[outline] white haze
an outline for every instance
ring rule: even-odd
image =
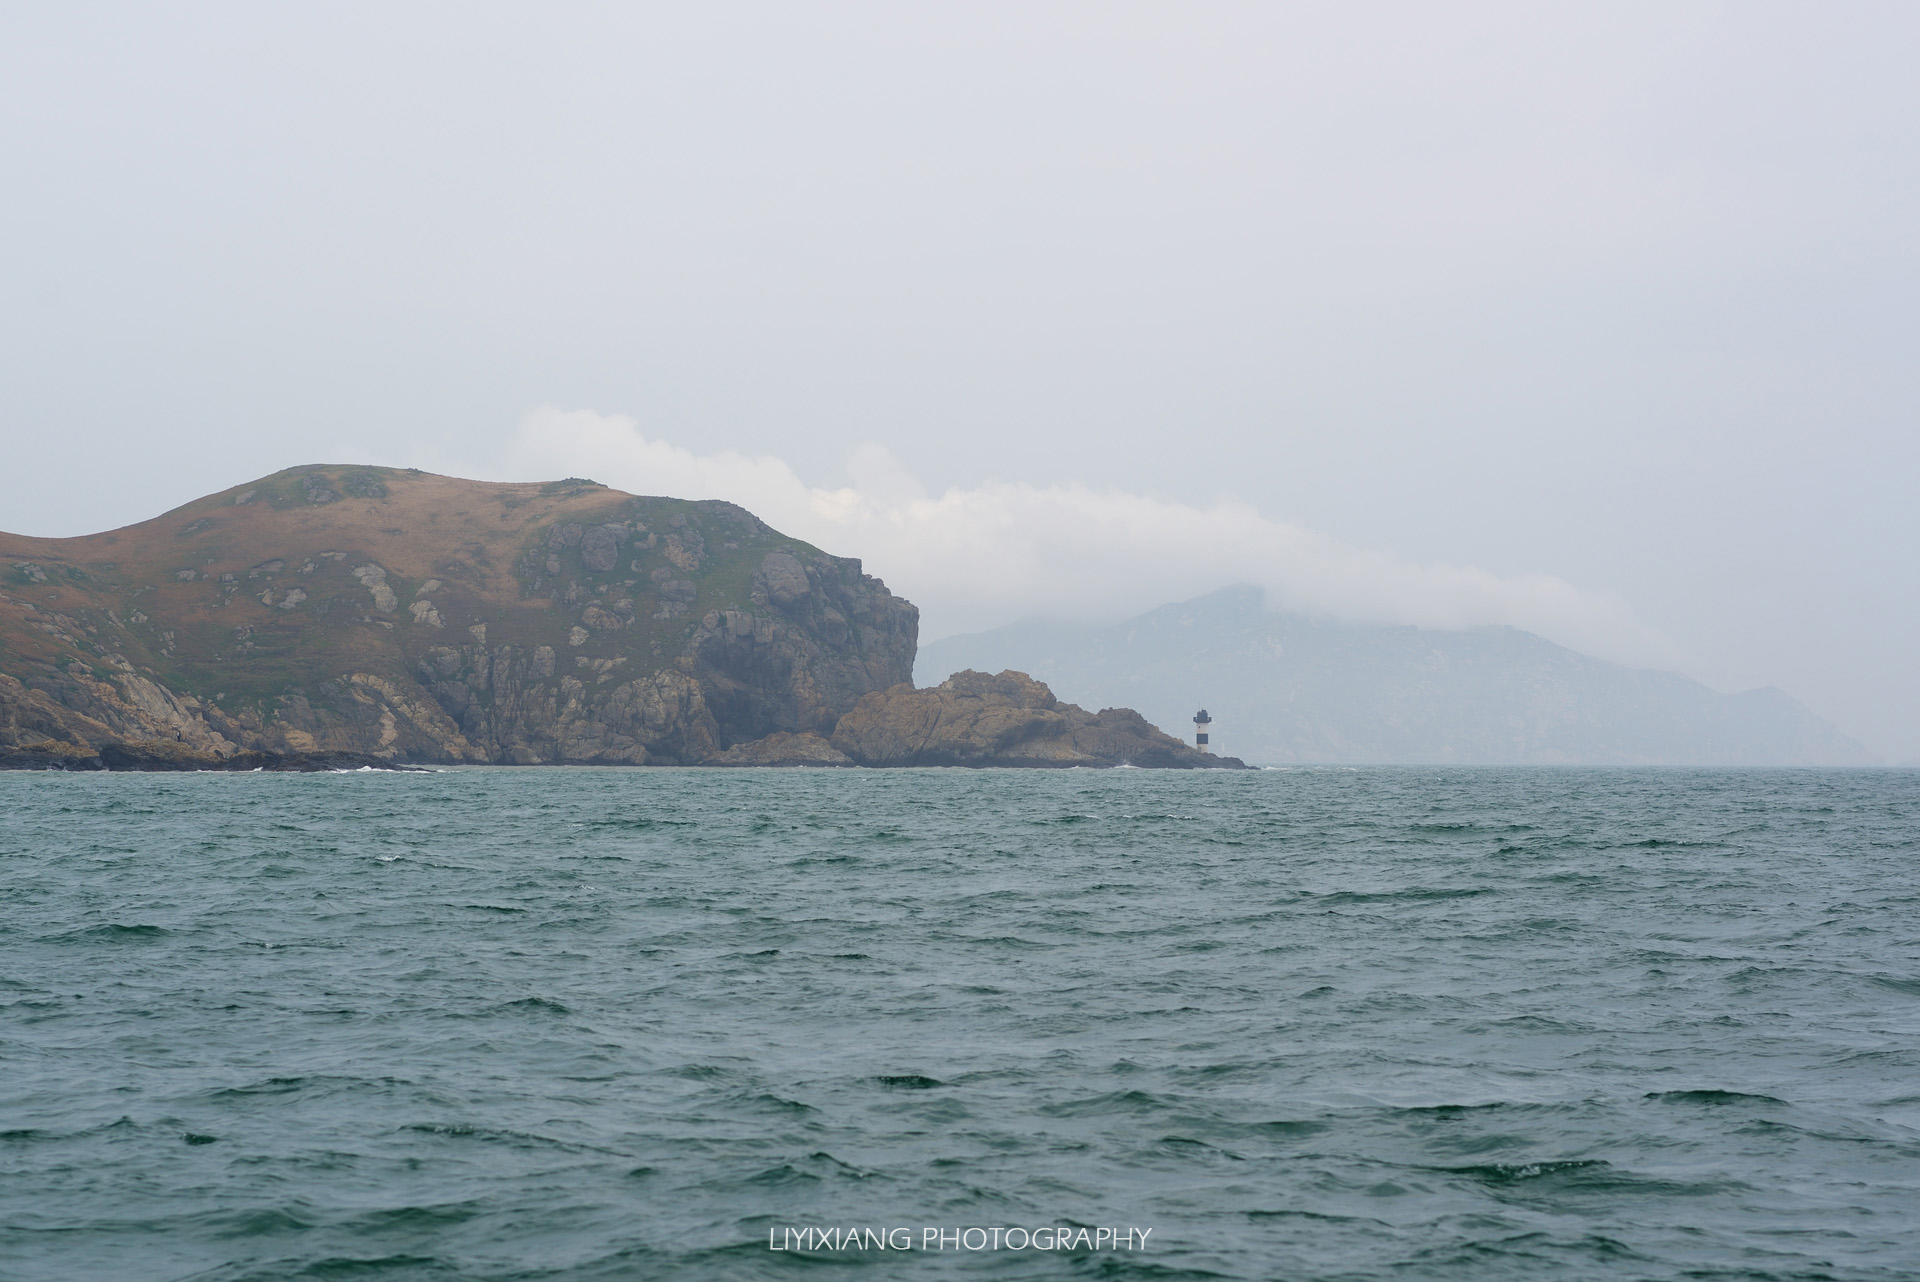
[[[1388,552],[1357,547],[1225,497],[1203,507],[1113,489],[997,481],[931,493],[881,445],[865,444],[849,460],[850,486],[811,486],[783,459],[728,450],[702,454],[645,434],[631,417],[545,408],[526,416],[498,463],[478,468],[502,480],[579,474],[630,492],[728,500],[746,507],[779,529],[837,554],[862,554],[866,569],[921,606],[923,640],[992,627],[1029,615],[1092,618],[1132,613],[1233,583],[1262,585],[1275,605],[1356,621],[1407,623],[1439,628],[1508,623],[1603,657],[1643,663],[1677,662],[1676,648],[1637,621],[1624,603],[1540,574],[1500,576],[1474,567],[1416,563]]]
[[[1920,761],[1920,429],[1920,5],[1892,0],[1157,2],[1101,0],[574,2],[123,0],[0,7],[0,529],[51,536],[111,528],[271,470],[318,461],[500,467],[642,484],[606,465],[528,450],[521,422],[538,405],[620,411],[693,459],[650,487],[770,494],[768,517],[869,564],[928,609],[929,635],[1044,607],[1112,615],[1248,578],[1330,611],[1437,622],[1506,619],[1599,652],[1682,667],[1723,691],[1778,684],[1892,759]]]

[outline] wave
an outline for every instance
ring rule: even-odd
[[[1676,1103],[1701,1104],[1711,1106],[1750,1105],[1786,1106],[1788,1102],[1769,1095],[1748,1093],[1716,1088],[1682,1089],[1647,1093],[1644,1098]]]

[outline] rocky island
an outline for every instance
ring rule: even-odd
[[[912,687],[919,612],[850,559],[827,555],[728,503],[630,495],[587,480],[507,485],[361,466],[310,466],[279,472],[117,531],[63,540],[0,534],[0,767],[159,769],[340,768],[368,764],[1239,766],[1199,752],[1121,708],[1089,714],[1019,673],[961,673],[929,691]]]

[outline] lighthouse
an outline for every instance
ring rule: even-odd
[[[1196,729],[1195,736],[1195,746],[1201,751],[1210,753],[1208,728],[1213,720],[1204,707],[1193,718]]]

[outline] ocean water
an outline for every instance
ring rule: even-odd
[[[1229,773],[536,769],[306,776],[0,775],[0,1278],[45,1279],[1459,1278],[1920,1278],[1920,774],[1905,772],[1314,769]]]

